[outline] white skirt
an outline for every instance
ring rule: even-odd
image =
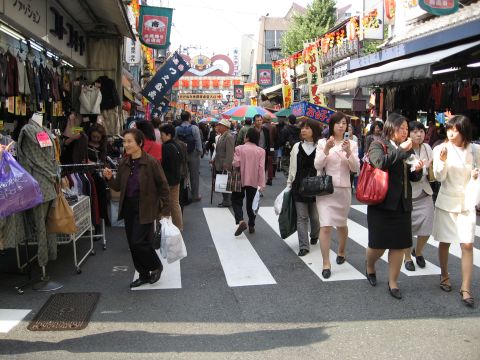
[[[436,207],[434,217],[433,230],[432,235],[436,241],[447,243],[473,243],[474,241],[476,221],[476,211],[467,211],[459,213],[448,212]]]

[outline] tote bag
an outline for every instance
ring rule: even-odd
[[[371,165],[367,155],[365,155],[364,162],[360,174],[357,185],[356,197],[358,201],[368,205],[374,205],[382,203],[385,199],[388,189],[388,171],[377,168]],[[387,147],[382,143],[385,154],[387,154]]]
[[[57,198],[55,199],[53,204],[49,211],[47,219],[47,233],[64,234],[75,234],[77,231],[73,210],[69,205],[63,194],[62,190],[58,190]]]

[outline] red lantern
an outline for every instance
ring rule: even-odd
[[[124,110],[128,112],[130,112],[131,108],[131,102],[127,101],[123,101],[122,108]]]

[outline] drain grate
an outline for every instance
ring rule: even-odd
[[[51,296],[28,326],[27,328],[32,331],[53,331],[76,330],[84,329],[88,324],[91,316],[100,297],[100,293],[59,293]]]

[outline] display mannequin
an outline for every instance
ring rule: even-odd
[[[43,196],[43,203],[29,210],[24,213],[25,225],[34,241],[38,243],[38,264],[43,267],[47,264],[49,260],[55,260],[57,255],[56,235],[52,234],[47,234],[46,227],[46,222],[49,210],[54,200],[57,196],[56,191],[56,186],[58,183],[58,164],[55,158],[56,151],[55,146],[54,136],[47,128],[43,127],[43,115],[39,113],[35,113],[26,125],[21,129],[17,147],[17,155],[18,161],[33,177],[39,183]]]

